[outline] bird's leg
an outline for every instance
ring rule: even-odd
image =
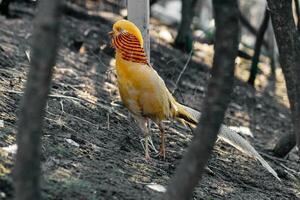
[[[142,129],[144,136],[145,144],[144,142],[145,150],[145,158],[148,162],[151,158],[149,152],[149,140],[150,134],[149,130],[147,126],[148,126],[148,121],[147,119],[143,119],[141,126],[140,126]]]
[[[166,155],[165,148],[165,139],[164,128],[161,122],[159,123],[158,124],[159,129],[160,131],[160,141],[161,141],[160,145],[159,156],[162,156],[165,160]]]
[[[147,126],[148,122],[148,119],[144,118],[140,118],[136,117],[136,121],[138,122],[139,126],[141,129],[144,135],[144,143],[145,141],[144,146],[145,154],[145,158],[148,162],[151,158],[150,159],[149,148],[149,140],[150,134],[149,130]]]
[[[149,148],[148,144],[149,142],[149,138],[148,140],[149,134],[147,133],[145,135],[145,158],[148,162],[151,158],[149,152]],[[145,131],[147,132],[149,131]]]
[[[151,135],[149,135],[148,140],[149,138],[149,143],[152,150],[156,153],[158,152],[153,143]],[[148,119],[148,126],[147,127],[150,134],[151,132],[151,121],[152,120]]]

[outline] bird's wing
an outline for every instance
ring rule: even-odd
[[[167,88],[164,82],[153,68],[146,65],[148,64],[136,63],[122,59],[117,56],[117,70],[119,90],[121,95],[122,100],[128,109],[135,114],[138,114],[156,120],[162,120],[170,118],[170,101]]]

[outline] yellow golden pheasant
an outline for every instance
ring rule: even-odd
[[[164,128],[162,122],[164,120],[174,119],[184,124],[188,124],[195,128],[200,116],[200,112],[178,103],[169,91],[162,79],[149,63],[143,47],[143,39],[140,31],[135,24],[127,20],[118,20],[113,26],[113,30],[110,34],[112,38],[111,42],[116,51],[115,60],[116,58],[116,65],[117,79],[119,91],[122,101],[133,115],[144,135],[145,159],[150,160],[148,141],[149,143],[150,131],[147,127],[150,119],[159,127],[161,144],[160,146],[159,155],[165,157],[166,153],[165,146]],[[269,165],[245,139],[223,124],[218,135],[218,136],[226,142],[233,146],[244,153],[260,161],[263,166],[277,178],[279,179],[275,171]]]
[[[162,124],[162,120],[171,119],[177,119],[191,124],[195,124],[197,123],[196,119],[185,110],[182,105],[176,102],[167,88],[164,82],[161,78],[149,63],[143,48],[143,39],[140,31],[132,22],[125,20],[120,20],[114,24],[112,34],[112,44],[116,51],[116,68],[119,91],[123,102],[133,115],[143,132],[145,137],[145,158],[150,159],[148,144],[149,140],[150,132],[147,127],[149,119],[158,125],[160,131],[161,147],[160,145],[159,155],[165,157],[165,142],[164,129]]]

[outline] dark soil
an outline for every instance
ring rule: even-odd
[[[191,131],[177,123],[166,122],[167,130],[167,157],[165,161],[155,157],[149,162],[145,162],[143,150],[140,140],[142,136],[126,109],[119,100],[114,69],[114,54],[107,34],[111,29],[113,22],[120,19],[119,15],[103,12],[99,20],[82,19],[64,15],[61,31],[61,43],[57,63],[55,67],[51,93],[47,106],[42,141],[43,196],[48,199],[154,199],[161,194],[148,188],[148,184],[153,183],[167,185],[192,138]],[[205,174],[194,193],[194,199],[300,199],[299,168],[295,152],[290,153],[286,159],[279,159],[272,157],[270,150],[280,136],[291,131],[290,115],[284,92],[278,93],[278,87],[283,84],[281,72],[277,74],[277,80],[268,80],[269,76],[262,69],[256,89],[247,85],[239,72],[247,73],[249,65],[242,60],[237,67],[238,71],[231,103],[224,123],[229,126],[247,126],[253,132],[254,138],[246,137],[278,173],[283,182],[277,180],[252,158],[246,156],[221,141],[217,143],[208,164],[212,172]],[[15,143],[18,110],[29,65],[25,52],[30,49],[30,39],[33,28],[34,7],[23,4],[13,4],[12,7],[17,17],[8,19],[0,15],[0,119],[4,121],[4,128],[0,128],[0,146],[4,147]],[[208,56],[207,60],[211,60],[211,55],[204,50],[198,49],[188,66],[179,84],[175,95],[178,101],[200,110],[209,77],[209,65],[199,62],[205,60],[199,54]],[[179,74],[189,57],[173,48],[168,43],[157,37],[161,25],[153,19],[154,28],[152,32],[151,53],[151,61],[154,67],[166,82],[171,91]],[[0,199],[13,199],[12,174],[14,155],[8,153],[0,148]],[[158,130],[153,124],[152,130],[154,134],[153,139],[155,146],[159,145]],[[261,66],[269,68],[265,61]]]

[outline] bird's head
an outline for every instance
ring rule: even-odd
[[[124,33],[124,31],[135,36],[138,40],[142,48],[143,48],[143,38],[141,33],[138,27],[133,23],[127,20],[121,19],[123,20],[119,20],[113,24],[113,29],[109,34],[113,37],[115,37],[119,35],[123,30]]]

